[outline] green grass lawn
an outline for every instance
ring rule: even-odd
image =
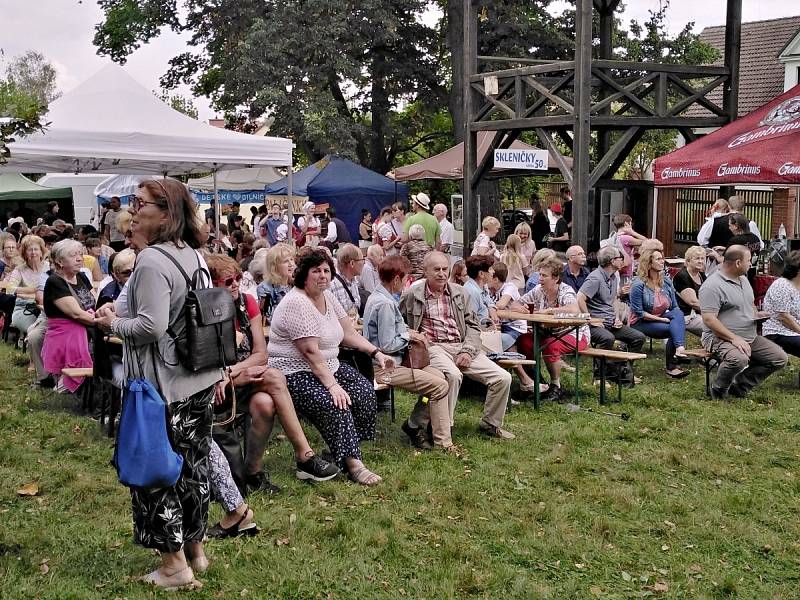
[[[457,411],[456,440],[467,451],[463,460],[437,453],[417,453],[407,445],[398,425],[411,406],[410,396],[398,395],[398,423],[379,414],[379,440],[364,446],[365,461],[387,480],[372,490],[341,481],[312,486],[294,480],[289,442],[274,442],[265,461],[284,492],[273,498],[256,494],[249,499],[263,533],[258,537],[210,542],[207,549],[212,565],[196,598],[641,598],[800,598],[798,501],[800,471],[797,367],[774,376],[748,400],[725,405],[704,399],[702,367],[693,366],[691,378],[675,382],[662,375],[663,347],[659,346],[637,370],[645,383],[625,392],[623,405],[612,405],[631,414],[630,422],[594,414],[567,414],[562,406],[546,405],[536,413],[529,405],[515,407],[505,422],[518,438],[507,443],[482,437],[475,430],[482,409],[475,398],[463,398]],[[156,555],[132,544],[129,496],[110,466],[111,444],[94,421],[78,416],[68,400],[30,390],[31,375],[15,365],[18,352],[0,343],[0,585],[0,598],[132,598],[169,597],[132,580],[157,565]],[[16,491],[29,482],[39,485],[40,495],[22,498]],[[596,408],[595,391],[586,384],[582,402]],[[309,430],[313,445],[322,447],[318,434]],[[215,504],[210,518],[219,519],[220,509]]]

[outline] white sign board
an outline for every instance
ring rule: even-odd
[[[546,150],[538,149],[525,150],[511,149],[496,149],[494,152],[494,167],[508,169],[539,170],[547,170],[549,167],[549,155]]]

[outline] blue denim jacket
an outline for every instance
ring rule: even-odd
[[[489,309],[494,307],[495,303],[485,288],[482,289],[472,278],[468,278],[463,287],[469,301],[471,307],[479,321],[482,322],[489,319]]]
[[[635,277],[632,282],[629,299],[630,308],[632,314],[636,315],[639,319],[643,318],[643,313],[648,312],[652,314],[655,292],[649,287],[639,277]],[[669,312],[678,308],[676,295],[674,289],[671,279],[665,276],[662,291],[670,300]]]
[[[366,303],[363,319],[363,334],[372,344],[381,349],[383,353],[395,359],[395,363],[399,365],[402,359],[402,355],[409,342],[409,336],[407,326],[400,311],[399,303],[381,284],[371,293]]]

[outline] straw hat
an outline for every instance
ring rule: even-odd
[[[422,192],[412,196],[413,201],[421,206],[426,210],[430,210],[430,199],[426,194]]]

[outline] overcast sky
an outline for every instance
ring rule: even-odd
[[[92,41],[95,26],[101,19],[101,11],[94,0],[0,0],[0,47],[8,58],[32,49],[41,52],[55,64],[58,72],[58,88],[67,91],[100,69],[109,59],[97,56]],[[185,39],[171,32],[167,32],[153,42],[139,49],[129,58],[125,68],[139,82],[151,89],[159,89],[158,79],[166,70],[169,59],[187,48]],[[705,26],[725,24],[726,0],[673,0],[669,12],[669,22],[671,31],[678,31],[690,20],[695,20],[697,33]],[[800,14],[800,7],[794,0],[743,0],[744,21],[761,20]],[[627,0],[628,7],[623,16],[625,22],[632,18],[642,21],[648,17],[648,10],[659,8],[659,0]],[[215,116],[206,99],[195,99],[202,120]]]

